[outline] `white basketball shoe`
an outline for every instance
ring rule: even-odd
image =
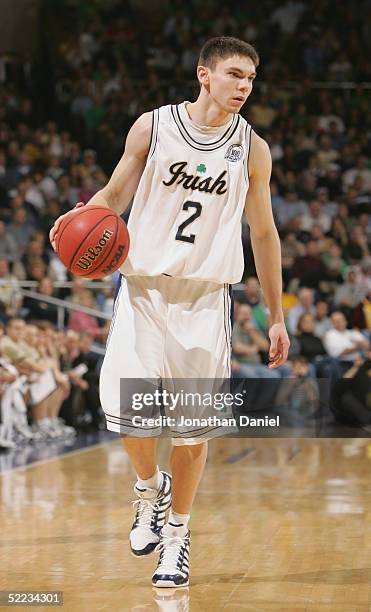
[[[171,505],[171,476],[166,472],[162,471],[162,484],[158,490],[149,488],[142,489],[135,484],[134,491],[139,498],[132,503],[136,510],[135,516],[130,536],[130,540],[131,552],[136,556],[142,556],[150,554],[156,547],[160,540],[160,532],[165,523],[165,516],[167,511]]]
[[[186,587],[189,583],[189,563],[190,541],[190,533],[189,529],[183,536],[174,535],[174,530],[170,523],[165,525],[161,532],[160,542],[156,548],[160,553],[157,567],[152,577],[152,583],[154,587]]]

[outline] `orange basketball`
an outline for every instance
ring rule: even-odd
[[[95,279],[104,277],[112,273],[120,267],[127,257],[130,242],[127,228],[125,223],[113,210],[97,205],[89,205],[72,211],[60,224],[56,237],[56,249],[61,260],[72,273],[79,276]]]

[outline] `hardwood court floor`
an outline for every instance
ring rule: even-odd
[[[133,559],[128,552],[127,537],[130,526],[133,475],[119,441],[0,475],[0,515],[1,537],[0,544],[1,590],[64,590],[64,608],[67,612],[164,610],[203,611],[312,611],[361,612],[370,610],[371,550],[371,493],[370,488],[371,440],[311,440],[250,440],[221,440],[212,443],[206,472],[198,496],[192,519],[191,586],[180,591],[154,590],[149,584],[156,557]],[[163,442],[163,455],[168,448]]]

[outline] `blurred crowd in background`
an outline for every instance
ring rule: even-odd
[[[51,407],[33,411],[33,423],[43,422],[34,435],[72,434],[62,428],[77,425],[70,405],[75,403],[70,389],[97,394],[97,378],[88,381],[90,373],[73,374],[74,360],[83,353],[93,360],[92,341],[104,346],[108,323],[89,313],[74,311],[65,320],[65,331],[57,330],[57,307],[20,295],[19,281],[35,281],[35,288],[41,295],[58,297],[109,315],[112,311],[114,290],[89,290],[82,279],[73,279],[51,249],[47,235],[56,218],[103,187],[121,155],[127,131],[140,114],[159,105],[196,99],[198,88],[194,73],[201,45],[210,36],[233,35],[253,43],[262,57],[253,93],[242,112],[255,130],[269,142],[273,161],[271,188],[273,212],[282,243],[284,295],[283,302],[291,343],[288,368],[277,371],[267,368],[268,320],[255,270],[248,227],[243,221],[245,268],[244,282],[235,292],[236,303],[233,339],[233,371],[236,377],[327,377],[337,380],[367,369],[371,320],[370,200],[371,196],[371,130],[369,108],[371,75],[370,40],[366,33],[371,11],[370,2],[360,0],[358,9],[326,0],[275,2],[264,0],[248,9],[237,3],[193,0],[189,2],[159,2],[153,15],[149,3],[131,2],[124,8],[115,0],[84,2],[66,0],[49,4],[43,17],[48,33],[47,53],[41,57],[0,56],[0,320],[1,324],[0,353],[4,364],[18,365],[6,348],[11,322],[23,321],[13,339],[32,348],[54,373],[60,398]],[[85,402],[98,406],[89,421],[100,428],[99,400]],[[72,289],[56,289],[55,282],[72,280]],[[50,420],[58,416],[62,407],[69,426]],[[58,350],[44,348],[54,333]],[[100,361],[97,357],[93,375],[98,376]],[[43,340],[32,345],[32,334]],[[0,382],[7,379],[2,365]]]

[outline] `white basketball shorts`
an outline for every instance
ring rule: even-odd
[[[100,377],[100,397],[109,430],[127,435],[131,433],[122,398],[122,387],[120,379],[214,379],[229,379],[231,363],[231,300],[228,285],[182,279],[162,275],[155,277],[131,276],[121,278],[121,284],[115,303],[113,316]],[[174,445],[199,443],[211,437],[200,433],[200,437],[176,437],[171,440]],[[154,435],[153,430],[148,428],[147,435]]]

